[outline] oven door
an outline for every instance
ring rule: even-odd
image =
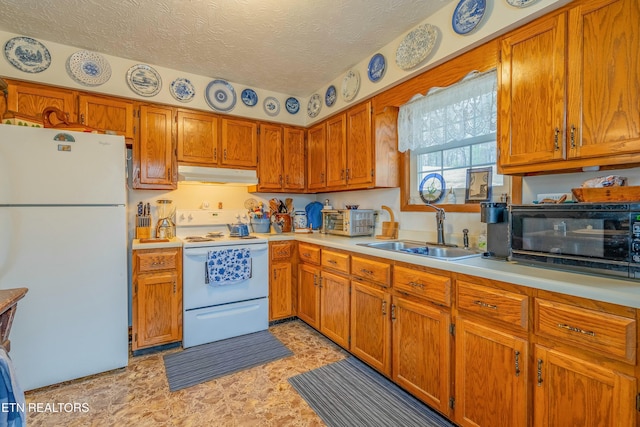
[[[548,266],[576,269],[614,275],[628,276],[630,259],[629,255],[630,245],[630,217],[629,204],[577,204],[576,205],[526,206],[512,206],[510,219],[511,237],[511,258],[518,261],[542,263]]]
[[[183,252],[183,302],[184,310],[187,310],[267,297],[268,293],[268,243],[243,243],[239,244],[231,242],[227,245],[217,245],[207,247],[185,248]],[[251,255],[251,278],[234,283],[217,286],[213,286],[208,283],[206,263],[209,251],[220,249],[238,249],[241,248],[250,249]]]

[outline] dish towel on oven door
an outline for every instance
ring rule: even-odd
[[[218,286],[230,284],[242,281],[251,278],[251,254],[250,249],[244,248],[238,248],[234,249],[227,249],[213,250],[208,252],[206,265],[207,281],[211,286]]]

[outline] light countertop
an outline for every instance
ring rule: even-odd
[[[359,243],[382,242],[372,237],[347,237],[314,233],[309,234],[295,233],[264,234],[256,233],[257,236],[266,238],[270,241],[294,240],[363,254],[448,271],[511,283],[532,288],[557,292],[640,309],[640,281],[636,281],[549,269],[543,267],[523,265],[519,263],[474,257],[455,261],[442,260],[367,247],[358,245]],[[133,240],[133,249],[141,249],[182,246],[180,239],[174,238],[170,242],[158,243],[140,243]]]
[[[175,237],[167,240],[170,241],[163,241],[163,239],[141,239],[133,239],[132,244],[132,250],[147,249],[167,248],[174,247],[182,247],[183,243],[181,239]]]

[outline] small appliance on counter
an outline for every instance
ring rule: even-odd
[[[332,210],[322,209],[322,215],[323,233],[328,234],[342,235],[350,237],[359,236],[368,236],[373,235],[375,226],[374,219],[374,211],[371,209],[344,209]]]
[[[481,208],[481,222],[487,224],[486,249],[485,258],[506,259],[510,254],[508,211],[506,203],[491,203],[488,202],[480,204]]]
[[[157,205],[157,210],[159,219],[156,228],[156,238],[163,239],[169,239],[175,237],[175,224],[173,221],[173,217],[175,210],[172,205],[172,200],[166,199],[160,199],[156,201]]]

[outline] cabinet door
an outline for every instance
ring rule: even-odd
[[[319,285],[320,279],[320,269],[316,267],[300,263],[298,273],[298,309],[297,313],[298,317],[316,329],[320,329],[320,289]]]
[[[569,11],[568,51],[569,55],[568,102],[569,157],[588,157],[609,156],[622,153],[637,152],[640,141],[640,92],[637,85],[640,80],[640,65],[637,60],[640,49],[640,3],[636,0],[597,0],[583,3]]]
[[[326,163],[327,177],[327,187],[345,187],[347,182],[346,177],[346,159],[347,155],[346,146],[346,118],[344,113],[327,121],[326,126],[326,143],[327,159]]]
[[[390,321],[391,303],[389,294],[376,286],[366,284],[356,280],[351,280],[351,340],[349,349],[352,354],[387,376],[391,376],[391,338]]]
[[[260,130],[259,161],[258,169],[259,183],[259,190],[282,190],[284,181],[283,172],[283,128],[279,126],[267,124],[260,124]]]
[[[55,107],[68,114],[70,122],[77,122],[77,117],[75,107],[75,92],[69,90],[52,88],[34,84],[8,81],[7,109],[19,113],[36,118],[41,116],[44,109],[48,107]]]
[[[371,105],[370,101],[348,110],[346,117],[346,130],[347,134],[346,141],[347,146],[346,153],[346,180],[349,188],[365,188],[373,186],[373,159],[374,153],[372,141]]]
[[[320,190],[326,188],[326,128],[325,123],[309,128],[308,132],[307,169],[307,188],[310,190]]]
[[[178,111],[177,116],[177,159],[179,162],[192,163],[209,166],[218,164],[218,119],[215,115],[197,113],[185,111]]]
[[[500,90],[500,143],[499,162],[501,166],[518,165],[564,159],[565,155],[564,143],[566,74],[565,57],[566,14],[561,14],[529,25],[505,38],[502,43],[501,85]]]
[[[393,297],[392,314],[392,377],[396,383],[424,402],[433,407],[445,415],[449,416],[450,380],[450,368],[451,340],[449,331],[450,323],[450,314],[448,309],[436,308],[426,303],[417,303],[403,298]]]
[[[283,188],[286,190],[304,190],[305,186],[305,161],[304,130],[284,127],[283,152],[283,169],[284,181]]]
[[[293,315],[292,284],[292,267],[290,262],[285,262],[281,263],[274,263],[271,267],[271,277],[269,282],[270,286],[269,293],[269,310],[270,314],[269,319],[270,321],[289,317]]]
[[[181,332],[182,318],[182,301],[178,278],[175,271],[170,272],[139,275],[135,287],[136,298],[132,329],[134,337],[132,346],[133,350],[182,340]]]
[[[257,124],[252,121],[225,118],[221,120],[222,130],[222,144],[221,142],[222,153],[221,164],[225,166],[236,167],[255,168],[257,165]]]
[[[341,276],[323,271],[321,279],[320,312],[321,319],[320,324],[320,331],[329,338],[339,345],[347,349],[349,348],[349,330],[350,296],[349,291],[350,286],[349,279]]]
[[[173,142],[172,125],[173,109],[167,108],[142,105],[140,111],[140,137],[134,145],[134,188],[161,189],[172,189],[177,187],[177,177],[175,173],[175,155]]]
[[[637,379],[604,367],[595,360],[591,362],[540,346],[535,347],[535,356],[536,378],[534,378],[534,427],[591,426],[636,426],[636,401]]]
[[[400,184],[400,178],[398,150],[397,120],[399,111],[397,107],[388,106],[379,111],[375,111],[374,122],[374,129],[375,165],[374,176],[375,187],[398,187]]]
[[[108,98],[96,96],[80,95],[78,98],[78,104],[79,122],[87,126],[105,131],[113,131],[123,136],[131,141],[134,139],[134,106],[133,102],[112,98]]]
[[[527,341],[507,333],[458,317],[456,324],[456,349],[455,422],[461,426],[502,426],[527,427],[527,383],[528,345]],[[570,423],[565,425],[579,425]]]

